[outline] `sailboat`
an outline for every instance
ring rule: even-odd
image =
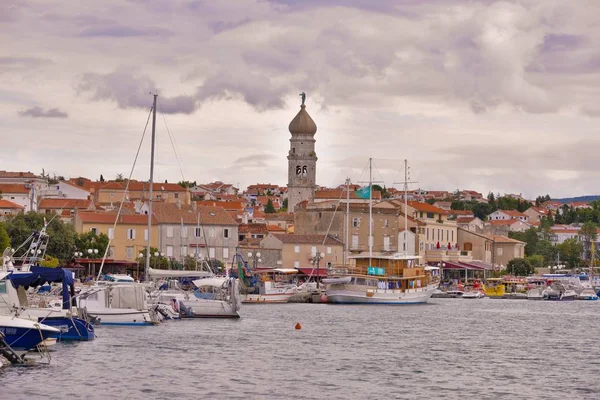
[[[158,324],[162,318],[159,313],[150,307],[148,302],[149,298],[146,284],[131,282],[99,282],[109,246],[108,245],[102,260],[96,283],[90,287],[82,290],[78,300],[79,306],[87,308],[87,313],[98,322],[105,325],[116,325],[139,326]],[[150,255],[150,234],[152,222],[152,208],[155,138],[157,99],[158,95],[154,94],[152,113],[151,155],[149,187],[148,234],[146,254]],[[148,274],[150,262],[150,257],[146,257],[145,272],[146,281],[148,281]],[[123,199],[119,209],[119,214],[123,204]],[[114,220],[116,225],[118,217]]]
[[[372,173],[372,159],[369,159],[369,184],[368,188],[369,202],[369,248],[368,253],[347,257],[355,262],[355,266],[334,267],[328,277],[322,280],[327,286],[326,294],[328,302],[342,304],[418,304],[427,303],[438,285],[431,277],[428,270],[419,263],[420,256],[410,255],[407,251],[389,254],[385,253],[373,253],[372,224],[372,188],[373,184]],[[405,230],[407,230],[407,220],[405,216]],[[407,193],[405,185],[405,203]]]

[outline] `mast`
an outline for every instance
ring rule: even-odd
[[[404,197],[405,209],[404,207],[405,214],[404,219],[405,223],[404,230],[404,247],[405,254],[408,254],[408,245],[407,241],[408,221],[407,202],[408,180],[407,159],[405,159],[404,162],[405,171],[404,184]]]
[[[373,245],[372,230],[372,178],[372,158],[369,158],[369,237],[368,241],[369,249],[369,266],[371,266],[372,260],[372,249]]]
[[[344,261],[344,265],[348,264],[347,263],[347,260],[349,248],[349,242],[348,244],[349,238],[349,190],[350,178],[346,178],[346,204],[345,227],[345,242]]]
[[[155,128],[156,120],[157,94],[154,94],[153,107],[152,129],[151,144],[150,174],[149,181],[149,191],[148,224],[148,233],[146,247],[145,273],[144,277],[145,281],[148,281],[148,274],[150,266],[150,248],[152,217],[153,188],[154,163],[155,143]]]

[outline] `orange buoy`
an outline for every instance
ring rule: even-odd
[[[301,328],[301,324],[298,322],[295,326],[295,328],[296,330],[300,330]]]

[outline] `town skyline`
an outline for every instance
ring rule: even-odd
[[[152,100],[150,92],[159,92],[157,181],[195,180],[205,182],[219,180],[244,186],[257,182],[286,182],[286,158],[290,135],[286,128],[300,106],[299,92],[307,92],[306,106],[317,125],[318,185],[334,186],[348,177],[360,181],[368,158],[373,157],[383,182],[402,181],[402,159],[408,159],[419,187],[440,190],[467,188],[481,192],[522,193],[526,197],[549,194],[553,197],[594,194],[598,175],[594,169],[599,95],[594,85],[600,68],[595,51],[600,36],[593,20],[595,2],[584,2],[568,6],[558,1],[483,1],[466,4],[457,0],[350,2],[339,8],[334,2],[246,1],[244,7],[193,2],[141,2],[120,0],[105,4],[69,5],[60,1],[50,3],[10,0],[0,5],[0,31],[8,38],[1,61],[0,99],[5,132],[18,139],[3,142],[0,160],[5,169],[67,174],[74,164],[82,176],[114,178],[119,172],[127,177]],[[135,177],[143,181],[149,164],[146,144]],[[166,133],[166,125],[174,137],[183,165],[183,177]]]

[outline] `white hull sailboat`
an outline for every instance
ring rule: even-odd
[[[242,303],[285,303],[298,292],[298,287],[296,283],[290,281],[290,276],[295,277],[298,271],[295,269],[275,268],[273,269],[254,273],[261,280],[252,288],[248,288],[248,292],[242,295]]]

